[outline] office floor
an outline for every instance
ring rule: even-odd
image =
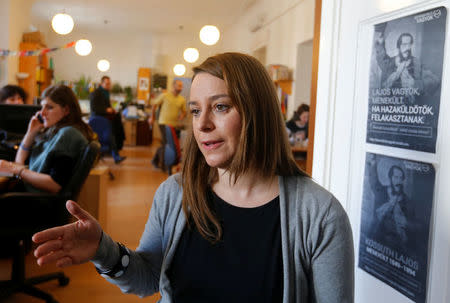
[[[115,165],[111,158],[106,158],[104,165],[109,165],[116,178],[112,181],[108,181],[107,205],[107,223],[106,232],[116,240],[121,242],[134,249],[138,245],[151,205],[153,196],[159,184],[167,178],[167,174],[154,170],[151,166],[150,161],[156,146],[150,147],[125,147],[121,154],[129,157],[119,165]],[[94,302],[98,303],[107,302],[119,302],[123,303],[140,302],[157,302],[159,295],[143,299],[133,295],[122,294],[120,290],[109,283],[97,274],[93,265],[89,263],[84,265],[74,266],[64,269],[65,274],[70,278],[70,283],[64,287],[59,287],[57,282],[53,281],[39,285],[39,288],[50,293],[61,303],[84,302]],[[26,277],[57,271],[55,266],[46,266],[42,268],[36,265],[35,260],[31,254],[28,254],[26,264]],[[18,294],[8,298],[5,303],[36,303],[44,301]],[[0,280],[10,279],[11,262],[7,260],[0,260]]]

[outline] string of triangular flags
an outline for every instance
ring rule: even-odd
[[[39,56],[47,53],[56,51],[62,49],[70,48],[74,46],[75,46],[76,42],[74,41],[73,41],[61,47],[47,48],[40,49],[34,50],[14,51],[0,49],[0,57],[13,56],[17,56],[21,57],[28,56]]]

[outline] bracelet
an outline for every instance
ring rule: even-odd
[[[25,168],[26,167],[22,167],[17,174],[14,175],[14,177],[20,180],[22,180],[22,176],[21,175],[23,171]]]
[[[97,272],[102,276],[106,278],[117,278],[123,275],[128,267],[130,259],[130,253],[128,249],[122,244],[118,242],[117,243],[118,247],[119,245],[119,256],[120,254],[118,261],[111,270],[109,270],[103,271],[96,267]]]
[[[21,141],[20,146],[20,148],[24,150],[29,152],[30,150],[31,152],[31,147],[29,148],[24,146],[24,145]]]

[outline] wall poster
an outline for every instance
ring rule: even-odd
[[[359,267],[363,270],[392,287],[412,300],[419,303],[425,302],[428,270],[428,251],[429,233],[435,178],[435,169],[431,164],[369,153],[366,153],[366,157],[362,203],[359,251]]]
[[[436,143],[440,101],[443,64],[446,21],[447,12],[445,7],[440,7],[375,25],[370,66],[369,103],[366,143],[369,143],[434,153],[436,149]]]

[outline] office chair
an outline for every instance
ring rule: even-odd
[[[99,160],[104,161],[103,156],[112,152],[111,146],[111,142],[112,128],[111,121],[105,117],[96,115],[91,115],[88,123],[92,129],[97,135],[101,146],[100,151],[101,155]],[[110,180],[114,180],[116,178],[109,168],[108,173]]]
[[[69,278],[62,272],[48,274],[31,278],[25,278],[25,256],[31,248],[31,236],[38,231],[48,228],[69,223],[70,215],[65,207],[65,202],[70,199],[76,200],[89,173],[99,154],[100,144],[92,140],[88,145],[77,162],[72,177],[64,188],[57,194],[44,193],[12,192],[0,195],[0,242],[4,248],[0,253],[0,257],[13,257],[11,280],[5,281],[0,281],[0,301],[4,298],[17,292],[21,292],[44,300],[48,303],[58,303],[51,295],[35,287],[34,285],[52,280],[58,280],[60,287],[69,284]]]

